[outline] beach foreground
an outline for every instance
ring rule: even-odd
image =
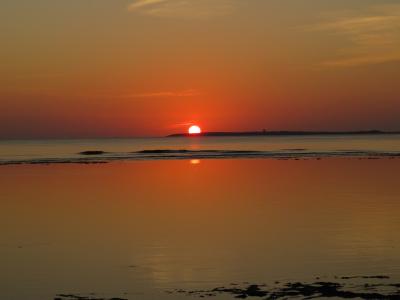
[[[219,299],[231,299],[238,296],[257,296],[240,292],[240,289],[269,290],[261,284],[271,285],[292,282],[339,282],[345,280],[345,285],[379,283],[375,292],[386,293],[388,286],[398,290],[395,284],[400,282],[400,235],[400,210],[398,176],[400,169],[400,159],[327,158],[323,159],[280,160],[271,159],[181,160],[115,162],[107,164],[89,164],[12,165],[0,167],[0,263],[3,271],[0,276],[0,298],[10,300],[75,299],[82,297],[93,299],[186,299],[192,296]],[[227,291],[215,292],[215,288],[223,286]],[[232,287],[237,287],[239,293],[232,293]]]

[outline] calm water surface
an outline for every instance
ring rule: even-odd
[[[400,159],[363,160],[344,158],[315,160],[230,159],[224,160],[177,160],[121,162],[97,165],[71,164],[0,166],[0,298],[10,300],[29,300],[52,299],[59,293],[89,294],[94,293],[100,297],[120,297],[130,299],[191,299],[183,295],[170,295],[164,292],[173,288],[194,289],[210,289],[235,282],[268,283],[278,280],[310,280],[317,276],[370,275],[382,274],[391,276],[393,281],[400,282],[400,187],[398,177],[400,173]],[[226,294],[213,299],[233,299]]]

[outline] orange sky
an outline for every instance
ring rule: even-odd
[[[147,136],[154,136],[185,131],[188,123],[198,123],[205,131],[244,130],[345,130],[373,129],[400,130],[400,6],[397,0],[339,0],[335,1],[305,0],[255,0],[251,1],[223,0],[180,1],[176,0],[62,1],[41,0],[37,1],[9,1],[0,5],[0,26],[2,27],[0,57],[2,64],[0,71],[0,138]]]

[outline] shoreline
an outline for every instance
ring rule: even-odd
[[[224,160],[229,159],[233,160],[240,159],[264,159],[287,160],[317,160],[333,158],[374,160],[381,159],[400,159],[400,152],[352,151],[319,151],[307,152],[306,149],[295,149],[296,151],[289,150],[275,151],[236,151],[214,150],[188,151],[190,150],[146,150],[129,153],[112,153],[100,151],[85,151],[77,154],[81,156],[66,158],[50,158],[34,159],[8,160],[0,161],[0,166],[21,165],[40,165],[63,164],[104,164],[118,162],[149,161],[193,160]]]

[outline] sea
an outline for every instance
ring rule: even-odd
[[[252,299],[400,299],[400,135],[329,136],[149,138],[70,140],[16,140],[0,141],[0,300],[99,300]]]

